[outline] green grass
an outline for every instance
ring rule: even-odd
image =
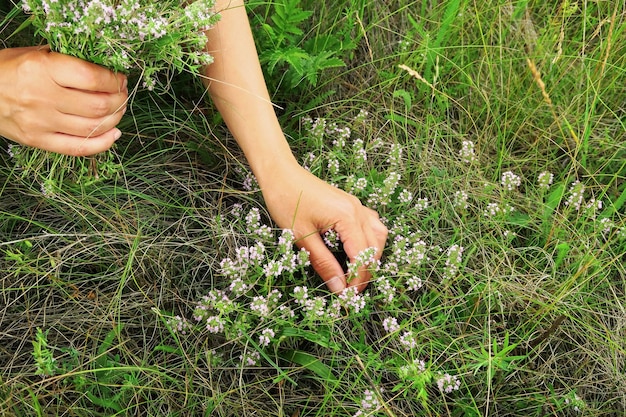
[[[619,2],[511,2],[485,1],[397,2],[300,2],[301,9],[314,11],[303,25],[303,43],[351,39],[355,43],[333,49],[346,66],[324,69],[314,85],[303,81],[292,89],[277,73],[269,75],[275,101],[284,107],[279,116],[297,156],[321,177],[343,187],[350,176],[367,178],[368,188],[355,192],[365,203],[393,170],[402,176],[387,204],[377,204],[391,231],[383,265],[367,292],[370,298],[365,311],[311,324],[299,315],[305,310],[289,302],[295,285],[307,285],[311,293],[333,301],[311,269],[265,281],[262,274],[250,272],[249,280],[258,280],[253,295],[280,288],[299,319],[287,324],[277,317],[258,322],[244,296],[225,332],[215,335],[202,328],[184,335],[173,331],[167,319],[177,315],[191,319],[197,301],[214,289],[226,289],[231,282],[221,271],[219,262],[261,239],[246,231],[245,221],[231,213],[237,203],[246,211],[257,206],[267,222],[260,193],[243,189],[247,171],[241,155],[208,102],[200,84],[181,76],[170,95],[139,92],[121,126],[125,136],[116,146],[116,173],[94,185],[65,184],[52,195],[42,196],[39,174],[24,176],[6,152],[0,155],[0,404],[1,415],[310,416],[352,416],[360,410],[371,416],[565,416],[618,416],[626,414],[626,246],[624,216],[626,42],[626,7]],[[423,242],[428,258],[409,261],[390,274],[396,236]],[[315,136],[301,120],[306,116],[353,130],[345,148],[333,147],[334,135]],[[47,349],[56,360],[50,375],[39,376],[33,351],[39,327],[46,335]],[[566,202],[575,179],[585,185],[584,203],[602,199],[602,208],[577,210]],[[465,248],[456,274],[446,274],[447,250],[455,244]],[[261,349],[257,335],[267,325],[282,327],[282,337]],[[441,394],[436,380],[447,373],[459,380],[459,390]],[[508,170],[521,177],[521,186],[508,192],[500,184],[501,175]],[[250,12],[254,22],[272,16],[272,5],[256,2]],[[466,140],[474,142],[476,162],[464,162],[458,153]],[[363,140],[368,160],[360,161],[350,147],[357,137]],[[259,366],[241,365],[240,353],[260,352]],[[554,183],[545,191],[536,181],[543,170],[554,173]],[[406,351],[398,335],[411,329],[417,345]],[[366,390],[379,400],[378,409],[361,409]],[[486,217],[485,211],[492,203],[515,211]],[[382,321],[395,316],[401,331],[388,334]],[[418,292],[407,291],[407,280],[416,275],[424,284]],[[385,302],[384,279],[397,289],[393,302]],[[455,192],[467,193],[467,207],[455,207]],[[387,162],[394,145],[403,149],[399,162]],[[410,204],[398,199],[402,188],[414,194]],[[265,241],[269,254],[280,254],[271,239]],[[331,158],[341,162],[337,173],[327,168]],[[424,361],[425,369],[407,368],[415,360]],[[428,208],[417,209],[417,198],[428,199]],[[418,78],[398,67],[403,64],[417,73]]]

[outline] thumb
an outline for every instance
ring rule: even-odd
[[[321,237],[317,234],[313,234],[297,241],[298,246],[305,248],[310,253],[309,257],[311,264],[315,270],[325,282],[329,290],[334,293],[341,293],[346,287],[346,278],[343,270],[336,258],[325,245]]]

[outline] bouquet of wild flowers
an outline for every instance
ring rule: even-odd
[[[190,71],[197,74],[201,67],[212,62],[212,57],[204,50],[206,39],[204,32],[219,19],[219,15],[213,12],[214,0],[198,0],[191,2],[172,0],[156,2],[149,0],[23,0],[23,9],[31,15],[31,21],[38,33],[44,37],[53,51],[60,52],[102,65],[112,70],[128,73],[139,72],[146,86],[152,89],[155,85],[154,74],[163,70]]]
[[[177,73],[185,71],[198,74],[202,67],[212,63],[212,56],[204,50],[206,43],[205,31],[217,22],[219,15],[214,10],[214,0],[197,0],[193,1],[167,0],[156,2],[152,0],[22,0],[22,9],[30,15],[30,22],[36,30],[36,34],[42,36],[54,51],[80,58],[126,74],[139,76],[143,86],[151,90],[157,87],[157,72]],[[23,175],[39,174],[43,193],[53,192],[63,178],[83,183],[94,180],[88,171],[93,171],[94,161],[51,154],[42,151],[13,146],[10,153],[21,167]],[[97,166],[102,178],[115,169],[111,155],[100,156]],[[49,173],[41,177],[42,170]]]

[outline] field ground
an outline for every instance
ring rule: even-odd
[[[124,134],[108,159],[84,160],[85,172],[70,172],[48,162],[34,164],[27,150],[0,151],[0,410],[2,416],[100,416],[123,415],[178,416],[626,416],[626,226],[623,215],[626,198],[626,3],[622,1],[407,1],[369,2],[362,0],[327,2],[283,0],[248,4],[273,99],[295,154],[318,176],[348,190],[379,211],[391,231],[382,265],[362,298],[362,308],[328,293],[310,268],[303,267],[272,277],[263,269],[291,253],[277,243],[278,230],[255,233],[250,225],[271,224],[242,156],[197,81],[184,74],[172,79],[169,93],[138,91],[120,127]],[[244,289],[234,290],[225,258],[242,271]],[[266,258],[254,262],[248,253],[263,241]],[[260,312],[259,299],[273,312],[268,317]],[[33,43],[25,35],[9,42]],[[2,28],[3,38],[19,21]],[[206,322],[221,324],[214,333]]]

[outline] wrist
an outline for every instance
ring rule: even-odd
[[[271,146],[267,146],[261,151],[247,158],[250,166],[261,188],[271,187],[282,179],[288,177],[290,172],[301,168],[286,142],[281,146],[275,147]]]

